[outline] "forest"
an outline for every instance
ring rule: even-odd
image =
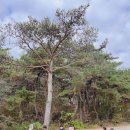
[[[14,22],[6,24],[0,26],[0,130],[23,130],[28,129],[29,124],[34,123],[34,130],[39,130],[44,123],[51,130],[55,130],[61,123],[66,127],[73,125],[77,129],[87,128],[89,126],[100,125],[106,123],[117,123],[130,121],[130,69],[121,69],[121,64],[123,63],[116,61],[117,57],[115,57],[110,53],[103,51],[107,47],[108,41],[105,37],[99,47],[95,47],[95,43],[97,43],[98,35],[98,30],[89,24],[86,18],[87,10],[90,5],[82,6],[69,10],[62,10],[58,9],[55,13],[55,21],[47,17],[39,20],[29,16],[27,21],[21,22]],[[10,43],[24,50],[24,53],[18,58],[12,57],[10,54],[10,48],[6,48],[6,45],[9,40],[14,41]]]

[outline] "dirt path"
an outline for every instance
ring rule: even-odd
[[[107,130],[110,130],[110,128],[114,128],[114,130],[130,130],[130,125],[126,126],[122,126],[116,127],[107,127]],[[104,130],[101,128],[97,129],[84,129],[87,130]]]
[[[115,130],[130,130],[130,126],[121,126],[117,127],[113,127],[114,129]],[[110,130],[110,128],[107,128],[107,130]]]

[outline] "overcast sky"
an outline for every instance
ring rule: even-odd
[[[111,52],[114,56],[118,56],[120,61],[123,61],[123,67],[130,67],[130,59],[129,61],[130,53],[130,0],[0,0],[0,23],[6,23],[10,21],[10,20],[21,21],[25,21],[27,18],[27,16],[31,16],[35,17],[39,19],[43,18],[47,16],[51,18],[52,19],[54,19],[55,10],[58,8],[69,9],[77,7],[81,5],[82,4],[87,4],[89,1],[90,5],[90,6],[87,11],[87,19],[91,25],[98,29],[99,29],[99,36],[96,45],[97,46],[106,38],[108,38],[109,42],[109,43],[106,50],[104,51]],[[12,50],[11,54],[17,57],[22,53],[22,51],[18,49],[19,48],[14,46]]]

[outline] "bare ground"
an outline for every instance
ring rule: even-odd
[[[130,130],[130,125],[124,125],[126,126],[122,126],[112,127],[107,127],[107,130],[110,130],[110,128],[114,128],[114,130]],[[83,129],[86,130],[104,130],[102,128],[98,128],[96,129]]]

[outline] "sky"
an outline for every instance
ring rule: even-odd
[[[48,18],[54,19],[55,12],[57,8],[66,9],[72,9],[84,4],[90,4],[90,7],[87,9],[86,18],[90,24],[92,26],[98,29],[99,31],[97,42],[95,44],[97,47],[102,43],[105,38],[108,38],[109,42],[105,51],[109,53],[112,53],[114,57],[119,57],[118,61],[122,61],[123,63],[122,68],[126,68],[130,67],[130,59],[129,61],[130,53],[130,0],[0,0],[0,24],[10,22],[11,20],[20,21],[26,21],[29,15],[38,19],[41,19],[45,17],[50,17]],[[18,48],[17,46],[13,46],[11,45],[12,48],[11,55],[18,57],[23,51]]]

